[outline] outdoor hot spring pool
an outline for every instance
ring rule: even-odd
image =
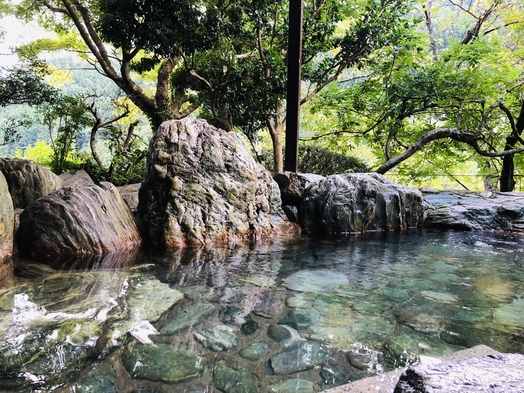
[[[524,235],[411,230],[403,233],[373,233],[329,239],[303,237],[293,241],[232,250],[194,251],[164,255],[139,255],[114,268],[104,267],[59,272],[34,280],[16,279],[12,287],[0,289],[0,391],[129,392],[299,392],[319,391],[414,362],[419,354],[439,356],[482,343],[502,352],[524,353]]]

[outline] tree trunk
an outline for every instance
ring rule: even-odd
[[[283,173],[283,147],[282,143],[283,127],[283,122],[278,122],[274,125],[269,125],[269,130],[272,141],[273,151],[273,171],[276,173]]]
[[[512,125],[512,134],[506,138],[506,142],[504,150],[507,151],[515,148],[517,143],[524,130],[524,100],[521,100],[521,105],[519,115],[513,126],[513,120],[511,114],[508,109],[502,108],[507,115]],[[500,177],[500,192],[512,192],[515,186],[514,173],[514,154],[503,156],[502,167]]]
[[[500,192],[510,192],[514,190],[515,183],[514,178],[514,155],[508,155],[503,157],[502,164],[500,179]],[[514,148],[515,143],[517,142],[516,138],[512,137],[507,137],[506,140],[505,150],[509,150]]]

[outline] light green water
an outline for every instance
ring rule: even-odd
[[[0,289],[0,391],[129,392],[306,392],[319,391],[416,361],[418,355],[439,356],[482,343],[503,352],[524,353],[524,281],[523,236],[486,233],[413,231],[401,233],[377,233],[323,240],[304,237],[294,241],[232,250],[191,251],[167,255],[141,254],[112,268],[64,271],[34,280],[17,280],[12,287]]]

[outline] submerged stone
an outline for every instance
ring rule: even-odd
[[[213,304],[195,304],[185,309],[178,313],[163,326],[160,330],[160,334],[170,335],[192,326],[197,326],[212,314],[216,308]]]
[[[310,381],[302,379],[291,379],[275,384],[269,385],[268,389],[270,393],[314,393],[313,383]]]
[[[330,351],[314,341],[305,341],[294,344],[284,351],[274,356],[270,360],[271,366],[275,374],[288,374],[308,370],[329,360],[330,356]]]
[[[229,305],[219,310],[219,319],[222,323],[227,324],[234,324],[238,321],[237,320],[241,318],[242,309],[241,309],[237,307]]]
[[[258,381],[257,377],[253,374],[245,369],[235,369],[228,367],[226,361],[222,360],[218,362],[214,375],[213,383],[216,388],[226,393],[259,393]]]
[[[208,330],[196,333],[194,333],[194,337],[200,342],[207,348],[217,352],[222,351],[227,351],[237,345],[237,340],[232,328],[224,325],[219,325]]]
[[[291,297],[289,297],[286,301],[286,303],[288,307],[308,309],[312,307],[315,297],[315,294],[307,293],[308,292],[304,292],[302,293],[298,293]]]
[[[207,362],[205,358],[191,351],[183,349],[167,344],[143,345],[137,344],[128,346],[122,352],[122,361],[125,368],[133,378],[140,379],[145,379],[153,381],[172,383],[190,380],[199,376],[204,372],[207,366]]]
[[[319,321],[320,316],[319,312],[313,309],[296,309],[291,311],[285,316],[278,321],[279,324],[284,324],[298,330],[305,329],[317,324]]]
[[[296,342],[304,340],[297,331],[289,326],[285,325],[277,325],[273,324],[268,327],[267,331],[267,335],[273,340],[278,343],[288,346]]]
[[[397,303],[402,303],[408,301],[411,297],[408,291],[406,290],[394,288],[385,288],[381,290],[382,297],[383,296]]]
[[[361,370],[372,371],[377,371],[379,372],[383,370],[382,361],[383,363],[383,356],[382,352],[371,349],[360,344],[355,344],[353,349],[347,353],[347,358],[350,364],[355,367]]]
[[[116,373],[109,363],[105,362],[98,366],[74,385],[73,391],[76,393],[94,393],[98,392],[111,393],[117,393],[117,380]]]
[[[324,383],[328,385],[340,384],[348,380],[347,372],[344,368],[337,364],[329,364],[322,367],[320,373]]]
[[[519,299],[514,299],[511,303],[505,304],[495,309],[493,314],[496,321],[501,324],[524,328],[524,298]]]
[[[275,318],[279,314],[281,306],[281,300],[279,294],[272,291],[264,291],[259,294],[257,304],[253,310],[253,314],[268,318]]]
[[[270,351],[270,347],[266,343],[262,342],[255,342],[240,351],[239,354],[242,358],[253,361],[259,360]]]
[[[142,322],[154,323],[169,309],[185,296],[179,291],[171,288],[169,284],[163,283],[152,277],[142,276],[135,276],[130,280],[130,284],[126,294],[126,302],[128,309],[129,317],[114,324],[111,328],[109,336],[113,342],[117,342],[122,339],[123,335],[128,331],[133,333],[134,337],[145,343],[151,342],[146,335],[158,333],[149,328],[148,324],[143,324]],[[140,327],[146,328],[146,331],[136,330]]]
[[[242,324],[240,328],[241,332],[245,335],[249,335],[253,334],[258,330],[259,326],[259,324],[255,321],[251,319]]]
[[[457,297],[455,295],[448,293],[439,292],[431,291],[421,291],[421,294],[426,297],[432,300],[435,300],[439,302],[448,304],[457,303],[458,301]]]
[[[339,286],[348,284],[349,282],[348,278],[343,273],[322,269],[316,270],[302,270],[292,274],[283,281],[282,285],[288,289],[303,292],[307,292],[322,293],[329,290],[335,289]]]
[[[443,305],[445,304],[432,301],[428,300],[420,299],[421,301],[414,301],[405,305],[402,309],[398,310],[395,314],[399,323],[407,325],[420,332],[425,333],[437,332],[440,331],[443,323],[445,314]]]
[[[488,276],[484,275],[478,277],[474,279],[473,285],[477,292],[485,296],[494,300],[501,301],[507,301],[512,297],[516,290],[515,283],[498,277]]]

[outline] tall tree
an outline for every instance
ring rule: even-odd
[[[152,2],[113,0],[24,0],[17,8],[19,17],[38,18],[40,22],[65,36],[74,28],[81,40],[61,40],[62,44],[83,52],[96,68],[121,88],[134,104],[149,117],[155,129],[165,120],[185,117],[203,104],[202,115],[228,131],[238,127],[249,135],[266,126],[273,140],[276,171],[282,171],[282,135],[285,128],[285,87],[287,31],[287,3],[264,0],[251,1],[241,0],[164,0]],[[301,101],[306,102],[339,77],[348,68],[361,66],[372,53],[383,47],[397,44],[409,26],[402,20],[411,7],[410,0],[363,0],[350,5],[334,0],[316,0],[305,5],[303,76],[309,87]],[[140,73],[154,72],[156,84],[152,90],[138,79],[133,71]],[[341,33],[336,29],[344,21],[349,27]]]
[[[424,8],[426,25],[430,33],[430,47],[425,50],[421,41],[416,46],[392,48],[361,82],[339,92],[337,98],[329,97],[318,105],[334,105],[339,107],[339,133],[363,137],[372,145],[382,150],[382,164],[375,169],[380,173],[386,173],[429,145],[440,154],[445,153],[451,158],[468,147],[478,161],[488,160],[489,165],[502,161],[502,181],[507,172],[507,180],[501,182],[501,190],[507,191],[513,188],[513,155],[524,151],[524,144],[522,139],[524,84],[521,61],[522,55],[518,43],[521,38],[522,18],[522,7],[511,1],[496,0],[495,2],[475,2],[464,5],[450,1],[451,6],[459,9],[468,22],[462,35],[449,39],[437,54],[434,45],[438,37],[430,10]]]

